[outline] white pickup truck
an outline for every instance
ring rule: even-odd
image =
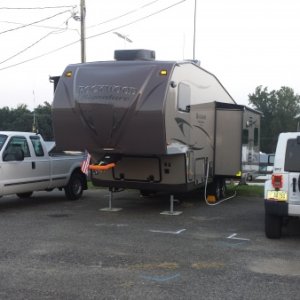
[[[21,198],[26,198],[31,196],[34,191],[39,191],[43,190],[50,191],[55,188],[64,189],[66,197],[70,200],[76,200],[80,198],[84,190],[87,189],[87,182],[86,175],[81,172],[81,164],[84,159],[84,154],[71,154],[59,153],[61,154],[50,153],[46,143],[40,135],[34,133],[20,132],[0,131],[0,197],[4,195],[15,194]]]
[[[279,135],[274,161],[273,173],[270,179],[265,182],[264,190],[265,214],[265,233],[268,238],[280,238],[283,221],[293,217],[300,217],[300,132],[286,132]]]

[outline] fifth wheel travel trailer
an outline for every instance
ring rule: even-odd
[[[212,193],[218,198],[224,187],[225,178],[240,178],[243,174],[258,168],[259,160],[259,144],[260,114],[252,109],[237,104],[215,76],[192,61],[156,61],[154,51],[146,50],[115,50],[115,61],[105,61],[68,65],[60,78],[55,91],[53,106],[53,122],[55,139],[57,147],[65,150],[82,151],[87,150],[91,155],[93,161],[91,178],[94,185],[116,189],[122,188],[137,189],[144,193],[152,191],[166,191],[170,193],[190,191],[202,187],[206,182],[210,185]]]

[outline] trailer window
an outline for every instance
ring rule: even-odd
[[[297,143],[297,139],[289,139],[287,142],[286,154],[285,157],[285,165],[284,169],[285,171],[294,172],[300,172],[300,144]]]
[[[243,145],[248,144],[249,138],[249,133],[248,129],[243,129],[242,136],[242,143]]]
[[[40,137],[38,136],[31,136],[30,139],[32,143],[35,153],[36,156],[39,157],[44,156],[44,153],[41,141],[40,142]]]
[[[5,135],[0,135],[0,150],[1,150],[7,138],[7,136]]]
[[[255,128],[254,131],[254,146],[258,146],[259,138],[259,132],[258,128]]]
[[[186,112],[189,112],[190,110],[191,97],[191,93],[190,86],[187,86],[189,85],[183,83],[179,83],[178,88],[178,97],[177,101],[178,105],[178,110]]]

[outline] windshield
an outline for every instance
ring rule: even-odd
[[[5,135],[0,135],[0,150],[1,150],[7,138],[7,136]]]

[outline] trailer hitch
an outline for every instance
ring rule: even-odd
[[[100,165],[89,165],[89,170],[98,171],[106,171],[115,167],[117,165],[114,163],[108,163],[110,164]]]

